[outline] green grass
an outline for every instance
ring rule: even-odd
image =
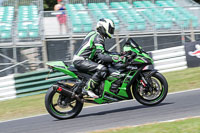
[[[14,99],[5,101],[1,101],[0,104],[0,121],[2,121],[19,118],[25,117],[38,115],[41,114],[46,114],[47,112],[45,108],[44,100],[45,96],[45,94],[42,94],[38,95],[30,96]],[[88,103],[84,103],[84,106],[88,106],[93,104]]]
[[[96,131],[91,133],[200,133],[200,118],[191,118],[189,119],[176,121],[174,122],[166,122],[154,124],[143,125],[134,127],[128,127],[120,128],[110,129],[102,131]]]
[[[41,95],[30,96],[19,98],[11,100],[3,101],[0,102],[0,121],[8,120],[18,118],[30,116],[47,113],[44,104],[44,98],[45,94],[39,94]],[[196,68],[192,68],[180,71],[172,72],[168,73],[164,73],[164,75],[166,78],[168,82],[169,86],[169,92],[172,92],[186,90],[198,88],[200,88],[200,67]],[[87,106],[92,104],[85,104]]]
[[[174,92],[186,90],[198,88],[200,88],[200,67],[195,67],[197,68],[190,68],[185,70],[172,72],[166,73],[164,73],[164,75],[166,78],[168,82],[169,88],[169,92]]]
[[[47,113],[45,109],[44,102],[44,98],[45,94],[39,94],[41,95],[30,96],[19,98],[11,100],[4,101],[0,102],[0,121],[12,119],[19,118],[21,117],[32,116],[40,114]]]

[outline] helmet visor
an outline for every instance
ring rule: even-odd
[[[114,30],[116,29],[109,24],[109,28],[108,32],[111,34],[114,34]]]

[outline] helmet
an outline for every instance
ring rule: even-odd
[[[97,27],[96,28],[98,32],[102,35],[107,38],[107,37],[112,38],[113,33],[114,35],[115,26],[113,21],[109,19],[108,19],[103,18],[99,20],[97,24]]]

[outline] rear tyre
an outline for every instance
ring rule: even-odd
[[[80,102],[76,99],[72,99],[68,97],[62,95],[58,93],[54,90],[53,91],[53,87],[51,87],[47,92],[45,98],[45,106],[50,115],[56,118],[61,120],[66,119],[73,118],[77,116],[81,111],[83,107],[83,103]]]
[[[149,79],[150,82],[152,82],[152,89],[151,93],[150,90],[148,93],[149,88],[144,88],[139,81],[135,83],[132,87],[132,95],[134,95],[135,99],[140,103],[144,105],[151,106],[156,105],[160,103],[164,100],[167,95],[168,91],[168,85],[167,81],[163,75],[161,73],[157,72],[156,73],[152,75]]]

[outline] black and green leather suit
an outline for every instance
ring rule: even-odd
[[[117,57],[119,56],[108,54],[110,53],[105,50],[104,42],[105,44],[105,40],[104,37],[100,35],[97,31],[92,31],[87,35],[83,41],[81,46],[77,52],[75,54],[73,59],[73,63],[76,69],[83,72],[95,72],[91,79],[97,84],[106,77],[107,73],[107,69],[104,65],[97,63],[99,62],[110,63],[114,61],[116,62],[119,61],[124,61],[120,58]],[[96,85],[89,85],[93,87],[94,89]]]

